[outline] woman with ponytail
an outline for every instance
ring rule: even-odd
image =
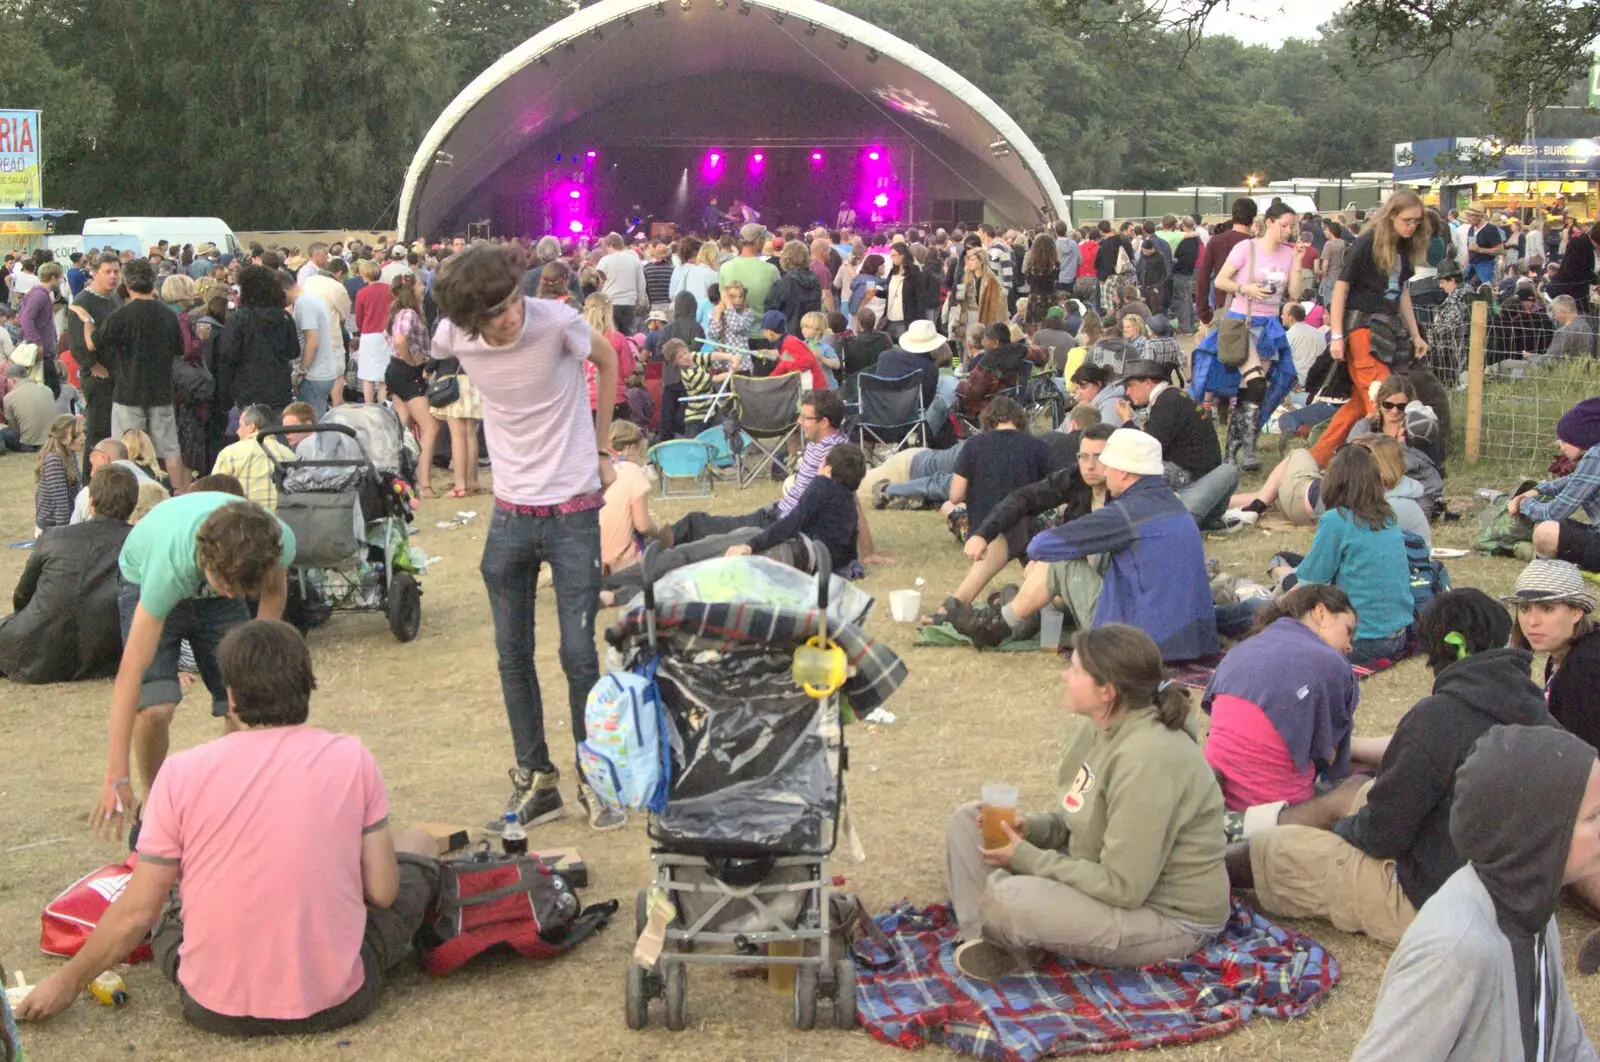
[[[1256,613],[1251,635],[1230,650],[1215,671],[1201,699],[1201,708],[1211,716],[1204,757],[1217,774],[1228,811],[1238,813],[1257,806],[1269,807],[1274,821],[1283,804],[1310,800],[1318,780],[1336,784],[1349,774],[1353,716],[1360,695],[1347,657],[1358,617],[1346,592],[1329,584],[1303,584],[1294,588]]]
[[[1207,945],[1227,922],[1231,907],[1223,859],[1223,801],[1217,782],[1195,741],[1187,693],[1164,675],[1160,651],[1147,634],[1128,625],[1109,624],[1077,634],[1065,680],[1069,725],[1060,776],[1069,788],[1051,810],[1022,815],[999,848],[984,849],[977,803],[955,810],[946,833],[951,897],[964,941],[955,952],[956,966],[969,978],[988,982],[1034,965],[1043,953],[1104,966],[1131,967],[1179,959]]]

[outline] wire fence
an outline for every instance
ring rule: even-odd
[[[1532,299],[1476,297],[1457,306],[1423,306],[1418,318],[1431,345],[1430,360],[1442,382],[1450,388],[1455,463],[1474,480],[1541,475],[1557,454],[1555,427],[1560,417],[1576,403],[1600,392],[1600,315],[1552,313],[1537,294]],[[1480,359],[1473,357],[1472,302],[1485,305]],[[1482,391],[1476,417],[1471,404],[1475,379]],[[1455,316],[1464,307],[1464,328]]]

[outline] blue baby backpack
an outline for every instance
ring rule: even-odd
[[[586,738],[578,747],[579,768],[599,800],[608,807],[623,809],[645,809],[655,814],[665,810],[670,780],[670,749],[665,709],[655,679],[657,658],[652,658],[637,671],[612,671],[603,676],[587,696],[585,716]]]

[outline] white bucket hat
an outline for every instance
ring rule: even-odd
[[[913,321],[898,343],[905,350],[912,353],[928,353],[938,348],[946,342],[945,338],[939,334],[933,322],[924,319]]]
[[[1156,438],[1138,429],[1119,428],[1111,434],[1099,459],[1104,466],[1131,474],[1145,476],[1161,476],[1164,472],[1161,444]]]

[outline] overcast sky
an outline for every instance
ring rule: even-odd
[[[1207,21],[1206,32],[1212,34],[1229,34],[1249,43],[1276,45],[1290,37],[1315,38],[1317,27],[1327,20],[1345,4],[1345,0],[1231,0],[1227,9],[1215,11]]]

